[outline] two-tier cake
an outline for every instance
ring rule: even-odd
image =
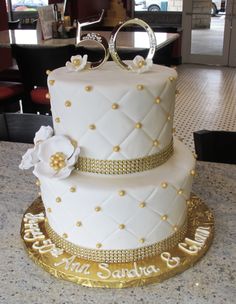
[[[104,286],[113,287],[134,286],[133,280],[139,280],[137,285],[155,281],[156,276],[168,277],[167,272],[174,269],[175,273],[188,267],[206,250],[206,241],[210,234],[210,228],[198,222],[195,230],[189,234],[188,208],[194,205],[190,197],[193,177],[195,173],[195,159],[192,154],[180,141],[173,137],[173,123],[177,74],[175,70],[162,66],[154,65],[144,73],[134,73],[121,68],[113,62],[107,62],[101,68],[93,70],[72,71],[65,67],[54,70],[48,75],[48,84],[54,129],[43,127],[35,136],[35,147],[26,153],[21,164],[23,169],[34,165],[34,173],[38,178],[43,205],[41,213],[35,215],[29,212],[24,216],[23,239],[34,244],[29,249],[39,264],[55,275],[89,286]],[[76,66],[81,64],[75,57],[71,62]],[[183,256],[194,256],[194,260]],[[51,257],[45,259],[45,253]]]

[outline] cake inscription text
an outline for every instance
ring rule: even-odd
[[[137,277],[148,276],[154,273],[159,273],[160,269],[154,265],[145,266],[145,267],[138,266],[136,262],[133,263],[133,268],[130,269],[124,268],[119,269],[112,271],[109,268],[109,264],[105,263],[100,263],[98,266],[101,271],[102,269],[102,272],[97,272],[97,276],[101,279],[117,278],[117,279],[126,278],[133,278]]]
[[[32,249],[42,254],[50,253],[53,257],[57,258],[64,253],[64,249],[58,248],[50,239],[46,239],[38,224],[45,221],[45,217],[43,213],[32,215],[34,214],[28,213],[24,215],[24,240],[28,242],[32,242]],[[150,276],[161,271],[156,265],[140,266],[135,262],[133,262],[132,268],[123,268],[112,270],[112,264],[104,263],[97,263],[98,270],[95,275],[102,280],[106,280],[112,278],[116,279],[141,277],[146,276]],[[210,234],[211,227],[203,227],[201,226],[196,229],[194,237],[193,239],[185,237],[184,242],[177,244],[180,250],[189,255],[197,254],[204,246]],[[54,267],[64,266],[64,270],[82,274],[85,275],[90,275],[91,264],[78,262],[76,260],[78,256],[74,255],[69,257],[62,257],[62,259],[54,263]],[[168,268],[174,268],[180,265],[180,257],[172,257],[169,252],[163,252],[160,256],[162,261],[165,262]]]

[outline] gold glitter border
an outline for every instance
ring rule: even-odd
[[[34,250],[31,243],[24,240],[24,218],[23,216],[21,227],[21,236],[26,250],[29,256],[36,264],[55,277],[88,287],[111,288],[122,288],[143,286],[149,284],[161,282],[178,274],[193,266],[198,260],[204,256],[210,247],[213,240],[214,232],[214,217],[212,212],[202,200],[193,194],[188,209],[188,229],[186,237],[193,238],[197,228],[201,226],[210,228],[210,233],[204,245],[198,253],[194,255],[190,255],[185,253],[179,249],[178,244],[173,248],[169,252],[172,257],[180,257],[180,265],[175,268],[170,268],[164,263],[159,255],[154,256],[137,262],[124,263],[118,263],[110,264],[109,268],[112,273],[122,271],[122,268],[131,272],[134,267],[134,263],[136,264],[138,268],[148,268],[153,265],[159,269],[159,272],[148,276],[141,275],[136,277],[115,278],[111,277],[107,279],[99,279],[96,272],[100,271],[99,263],[82,259],[76,257],[73,263],[77,264],[86,265],[88,262],[90,266],[90,273],[85,275],[79,272],[76,273],[71,271],[71,269],[67,269],[60,267],[55,267],[55,263],[58,263],[58,258],[54,257],[50,254],[41,254]],[[24,215],[27,213],[37,214],[45,211],[43,204],[40,198],[37,198],[26,211]],[[67,253],[63,253],[60,259],[70,259],[74,257]],[[48,239],[46,232],[44,223],[40,223],[40,229]],[[34,270],[32,267],[32,273]]]
[[[118,175],[134,173],[140,172],[156,168],[167,161],[173,154],[174,150],[173,145],[173,139],[164,149],[157,153],[144,157],[134,159],[126,160],[103,160],[83,157],[79,157],[75,167],[78,171],[93,173],[111,175]]]
[[[72,255],[75,255],[80,258],[85,259],[91,260],[96,262],[117,263],[123,263],[141,260],[157,255],[165,251],[167,251],[176,246],[176,244],[183,240],[186,234],[187,230],[187,221],[175,232],[169,237],[159,242],[152,245],[146,246],[141,247],[136,249],[120,250],[104,250],[90,249],[78,246],[68,241],[60,236],[52,229],[47,220],[45,222],[45,229],[49,237],[52,241],[57,247],[62,248],[68,253]]]

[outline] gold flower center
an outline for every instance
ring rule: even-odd
[[[138,67],[141,68],[146,65],[146,64],[145,60],[140,60],[138,63]]]
[[[81,62],[81,60],[79,59],[73,59],[72,64],[75,66],[80,66]]]
[[[50,161],[50,166],[53,170],[58,171],[65,167],[66,165],[66,156],[65,154],[61,152],[58,152],[56,153],[52,155],[51,154]]]

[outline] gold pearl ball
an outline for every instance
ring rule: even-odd
[[[138,67],[141,68],[145,65],[145,60],[140,60],[138,63]]]
[[[60,123],[60,118],[58,117],[56,117],[55,120],[56,123]]]
[[[39,186],[41,185],[39,180],[37,179],[35,183],[38,187]]]
[[[100,206],[96,206],[98,207],[95,207],[95,211],[97,212],[101,211],[101,207]]]
[[[161,98],[159,96],[157,97],[156,97],[155,101],[158,105],[161,101]]]
[[[50,99],[50,94],[48,93],[45,95],[46,99]]]
[[[171,82],[175,80],[176,79],[172,76],[170,76],[169,79]]]
[[[178,230],[178,226],[174,226],[173,229],[176,233]]]
[[[153,146],[158,147],[159,145],[159,141],[158,140],[154,140],[153,142]]]
[[[48,75],[52,72],[50,70],[46,70],[46,75]]]
[[[82,222],[81,221],[77,221],[76,224],[77,227],[81,227],[82,226]]]
[[[166,221],[168,217],[167,215],[163,215],[162,217],[161,215],[161,220]]]
[[[96,128],[97,127],[93,124],[89,125],[89,127],[91,130],[95,130]]]
[[[140,243],[144,243],[145,241],[144,237],[143,239],[142,237],[139,241]]]
[[[169,121],[171,120],[171,116],[169,115],[167,118],[168,122]]]
[[[49,83],[52,87],[54,85],[55,81],[56,80],[49,80]]]
[[[162,188],[165,189],[168,187],[168,183],[166,182],[162,182],[161,185]]]
[[[139,121],[137,124],[136,122],[135,128],[139,129],[142,128],[142,125]]]
[[[52,211],[52,209],[51,208],[47,208],[48,213],[51,213]]]
[[[190,200],[186,200],[186,204],[189,206],[191,204],[191,200],[189,199]]]
[[[138,84],[137,87],[138,90],[143,90],[144,89],[144,85],[140,84]]]
[[[113,103],[112,105],[112,109],[115,110],[119,108],[119,105],[117,103]]]
[[[183,193],[183,189],[179,189],[177,193],[180,195],[184,194]]]
[[[86,86],[85,89],[85,91],[90,92],[92,90],[92,86]]]
[[[180,94],[180,91],[177,89],[176,88],[175,94],[178,95]]]
[[[196,174],[196,172],[193,168],[190,172],[191,177],[192,176],[195,176]]]
[[[59,197],[56,197],[56,202],[59,203],[63,200]]]
[[[64,233],[63,233],[62,237],[64,238],[68,238],[68,234]]]
[[[114,146],[113,149],[114,152],[119,152],[120,151],[120,147],[118,146]]]
[[[101,248],[102,246],[102,244],[101,243],[97,243],[96,246],[96,248]]]
[[[66,102],[65,100],[65,107],[71,107],[72,104],[71,101],[67,100]]]
[[[76,193],[76,187],[71,187],[70,190],[70,192],[74,193],[75,191]]]
[[[124,224],[120,224],[119,227],[119,229],[123,230],[125,227],[125,225]]]
[[[146,205],[146,203],[145,202],[141,202],[139,205],[140,208],[144,208]]]
[[[81,64],[81,60],[79,59],[74,59],[72,62],[73,65],[78,66]]]
[[[127,193],[123,190],[119,191],[119,196],[123,196]]]

